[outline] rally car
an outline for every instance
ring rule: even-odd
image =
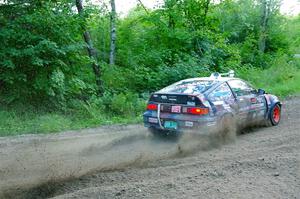
[[[281,101],[274,95],[268,94],[262,89],[256,89],[244,80],[234,77],[234,70],[224,74],[214,73],[209,77],[185,79],[175,83],[156,92],[151,95],[147,105],[147,109],[143,116],[144,125],[154,134],[173,133],[180,133],[186,130],[207,131],[207,130],[220,131],[224,133],[256,124],[266,124],[269,126],[275,126],[279,124],[281,117]]]

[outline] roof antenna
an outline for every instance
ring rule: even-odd
[[[221,74],[217,72],[212,73],[210,77],[210,78],[217,79],[223,77],[227,77],[225,76],[233,78],[235,75],[235,74],[234,70],[229,70],[229,72],[227,73],[221,73]]]

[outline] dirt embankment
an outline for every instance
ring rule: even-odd
[[[50,197],[61,198],[125,198],[129,197],[138,198],[300,198],[300,98],[294,98],[285,102],[284,109],[284,116],[281,124],[277,127],[256,129],[239,136],[234,143],[222,145],[208,136],[187,136],[178,141],[161,139],[155,139],[147,134],[146,130],[141,126],[135,125],[120,127],[107,127],[96,129],[85,130],[81,132],[68,132],[56,135],[24,136],[0,139],[0,198],[46,198]]]

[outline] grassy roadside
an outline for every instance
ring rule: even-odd
[[[78,114],[73,115],[60,113],[50,113],[36,112],[30,111],[26,113],[21,113],[17,110],[13,111],[3,111],[3,109],[0,113],[0,136],[11,136],[25,134],[50,133],[63,131],[68,130],[73,130],[87,128],[97,127],[103,125],[121,124],[125,124],[138,123],[142,121],[142,116],[134,116],[126,117],[109,115],[101,114],[96,117],[88,117],[82,118],[82,116]]]
[[[299,94],[300,92],[300,59],[294,59],[286,63],[286,57],[281,57],[269,68],[264,70],[262,69],[254,68],[243,70],[238,71],[238,76],[241,78],[246,80],[251,83],[257,88],[263,88],[266,92],[274,94],[282,98],[290,95]]]
[[[0,109],[0,136],[10,136],[24,134],[49,133],[56,132],[101,126],[102,125],[138,123],[142,121],[141,113],[144,107],[143,102],[137,107],[132,105],[131,109],[135,109],[136,113],[131,115],[112,113],[107,113],[96,106],[91,106],[82,110],[69,111],[63,112],[51,112],[35,110],[33,107],[25,107],[10,109]],[[296,59],[292,62],[287,63],[285,59],[281,60],[279,58],[273,66],[265,70],[254,68],[239,70],[237,71],[238,76],[250,82],[258,88],[263,88],[269,93],[273,93],[283,98],[287,96],[300,93],[300,59]]]

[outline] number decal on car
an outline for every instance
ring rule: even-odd
[[[171,108],[171,112],[174,113],[180,113],[181,111],[181,106],[172,106]]]

